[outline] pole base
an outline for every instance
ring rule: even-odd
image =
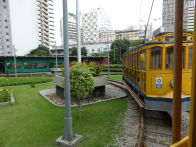
[[[80,135],[75,134],[71,141],[66,140],[62,139],[62,136],[57,139],[56,141],[56,145],[60,147],[76,147],[83,139],[84,138]]]

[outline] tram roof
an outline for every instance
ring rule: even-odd
[[[123,55],[130,52],[135,50],[146,45],[150,45],[159,44],[164,44],[164,42],[148,42],[134,47],[132,47],[127,51],[124,53],[123,54]]]

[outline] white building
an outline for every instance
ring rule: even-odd
[[[1,0],[0,3],[0,56],[11,56],[13,55],[12,48],[12,40],[11,31],[10,20],[9,1],[7,0]]]
[[[97,9],[93,9],[88,12],[83,14],[82,17],[82,21],[83,39],[83,43],[92,43],[99,42],[99,32],[101,29],[104,30],[111,30],[111,24],[110,20],[106,15],[103,9],[104,8],[95,8]]]
[[[99,42],[111,42],[115,40],[116,38],[116,36],[115,31],[111,30],[100,29],[99,32]]]
[[[54,17],[53,0],[22,0],[18,1],[14,0],[9,0],[10,6],[11,30],[12,28],[12,41],[13,45],[15,45],[17,55],[22,55],[26,54],[29,50],[37,48],[39,45],[43,45],[50,48],[50,46],[54,44]]]
[[[76,16],[74,14],[70,13],[68,15],[68,34],[69,40],[73,40],[76,41],[77,39],[77,31],[76,20]],[[60,23],[60,31],[61,43],[63,46],[63,18],[61,18]]]
[[[193,31],[194,27],[194,10],[195,8],[194,1],[189,1],[188,10],[188,19],[187,30]]]
[[[163,0],[163,4],[162,19],[162,26],[167,29],[167,27],[169,28],[173,27],[174,29],[175,21],[175,0]],[[184,29],[188,30],[189,26],[190,27],[188,23],[189,19],[188,21],[190,15],[189,12],[190,14],[189,9],[190,6],[191,8],[194,2],[194,0],[184,0],[184,10],[183,27]]]
[[[107,42],[109,43],[97,43],[81,44],[81,47],[85,47],[87,51],[87,56],[90,56],[95,53],[101,53],[108,52],[108,48],[110,51],[111,46],[111,42]],[[51,50],[50,49],[50,54],[53,55],[63,56],[64,54],[64,50],[63,45],[61,46],[53,46]],[[71,53],[71,49],[74,47],[77,47],[77,43],[75,41],[75,43],[71,41],[69,43],[69,50]]]

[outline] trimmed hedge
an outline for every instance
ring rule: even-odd
[[[40,78],[36,77],[22,77],[12,78],[8,77],[10,78],[5,77],[1,78],[3,77],[0,77],[0,87],[7,86],[23,85],[32,84],[44,83],[49,82],[53,80],[53,78],[49,77],[38,77]]]

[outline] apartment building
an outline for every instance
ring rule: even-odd
[[[10,35],[10,45],[5,45],[8,46],[12,46],[11,44],[15,45],[17,55],[24,55],[29,52],[28,51],[36,48],[40,45],[43,45],[49,48],[54,44],[54,15],[53,0],[18,0],[0,0],[0,15],[1,15],[0,19],[5,19],[6,17],[9,19],[6,19],[7,22],[0,20],[4,23],[3,26],[6,23],[9,31],[8,32]],[[6,5],[6,9],[5,11],[4,5]],[[5,46],[4,49],[5,51]]]
[[[188,10],[188,19],[187,30],[193,31],[194,29],[194,14],[195,8],[194,1],[189,1]]]
[[[116,31],[116,39],[119,39],[117,40],[122,39],[126,39],[132,41],[139,40],[140,39],[139,30],[122,30],[120,31]]]
[[[105,12],[103,8],[95,8],[97,9],[93,9],[88,12],[84,13],[82,16],[82,21],[83,39],[83,43],[96,43],[103,39],[98,38],[103,35],[99,35],[99,33],[103,34],[103,29],[104,30],[109,31],[107,30],[111,30],[111,23],[109,17],[107,17]],[[101,29],[102,31],[100,31]]]
[[[174,28],[175,22],[175,0],[163,0],[163,4],[162,19],[162,26],[166,28],[166,27],[170,28]],[[194,3],[194,0],[184,0],[184,10],[183,27],[184,29],[188,30],[188,28],[190,28],[191,23],[189,23],[190,10]]]
[[[39,44],[40,44],[49,48],[50,48],[51,45],[54,45],[54,39],[55,41],[54,34],[54,11],[53,0],[37,0],[37,2],[38,10],[37,8],[38,14],[38,24],[39,40]]]
[[[75,15],[71,13],[69,13],[68,16],[68,34],[69,40],[73,40],[76,41],[77,39],[77,30],[76,19],[76,15]],[[61,18],[60,23],[60,31],[61,43],[63,46],[63,18]]]
[[[13,55],[12,44],[11,28],[10,21],[9,1],[7,0],[0,0],[0,56],[11,56]]]

